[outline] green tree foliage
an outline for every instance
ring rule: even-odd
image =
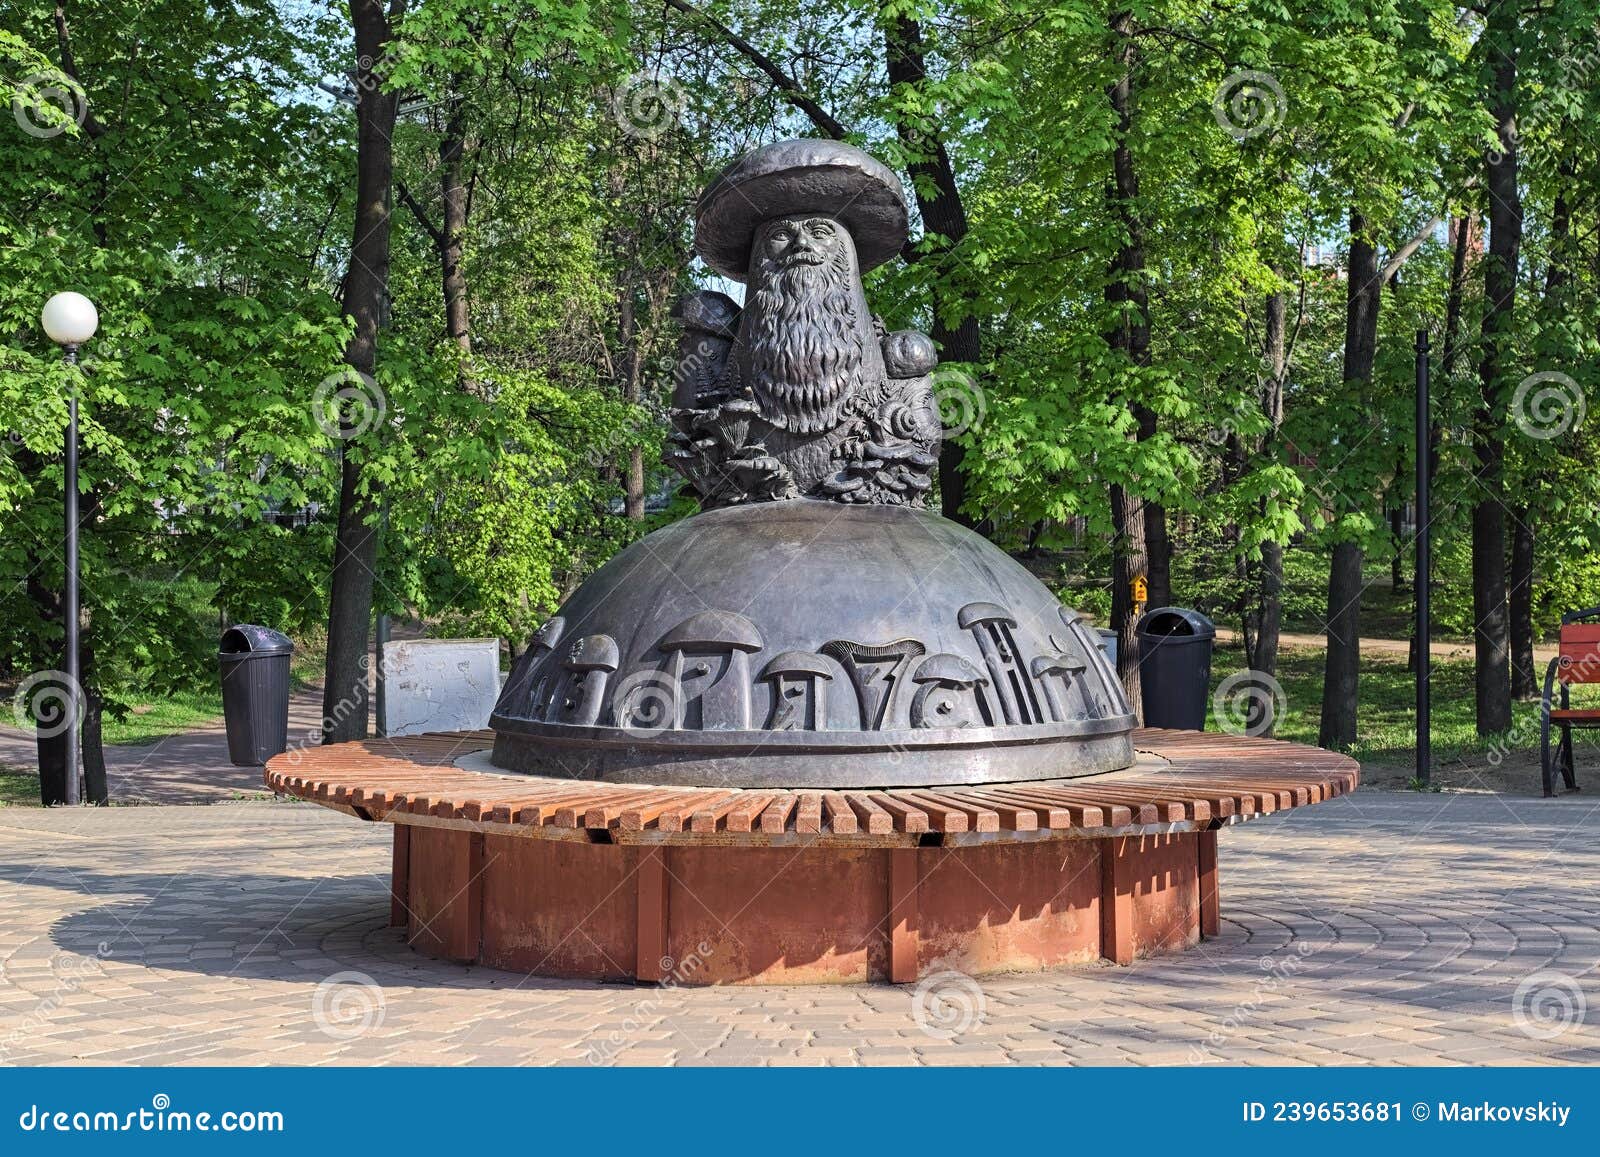
[[[711,280],[690,253],[693,199],[708,175],[744,148],[789,134],[843,134],[904,173],[910,203],[936,203],[941,150],[959,192],[965,233],[948,236],[919,218],[905,260],[873,273],[869,291],[888,324],[954,333],[976,317],[976,353],[941,372],[940,399],[964,454],[965,511],[1008,547],[1066,551],[1061,574],[1087,607],[1108,605],[1112,485],[1165,509],[1174,545],[1174,598],[1256,629],[1271,574],[1282,572],[1284,620],[1314,630],[1328,610],[1329,552],[1358,546],[1368,585],[1411,576],[1412,335],[1426,328],[1434,351],[1438,626],[1471,632],[1470,513],[1480,494],[1475,450],[1484,291],[1485,155],[1498,146],[1484,91],[1485,63],[1506,49],[1478,11],[1440,3],[1026,0],[686,0],[565,4],[419,0],[402,18],[384,82],[400,96],[389,304],[375,377],[382,411],[347,451],[386,500],[377,604],[448,629],[523,639],[578,581],[633,537],[686,509],[659,463],[677,296]],[[340,450],[312,400],[342,364],[341,283],[353,209],[353,124],[346,14],[337,7],[234,0],[66,3],[0,0],[0,70],[32,120],[0,135],[0,480],[0,665],[14,674],[57,665],[60,459],[67,376],[37,328],[38,305],[56,288],[88,292],[105,319],[77,378],[84,406],[86,602],[102,678],[127,686],[205,675],[197,606],[305,631],[324,611]],[[1554,0],[1517,9],[1518,145],[1524,238],[1496,432],[1511,523],[1532,530],[1534,630],[1573,606],[1600,603],[1593,420],[1577,420],[1600,385],[1600,278],[1596,255],[1600,51],[1592,2]],[[1351,357],[1351,256],[1370,246],[1371,358]],[[1569,404],[1533,433],[1518,383],[1538,372]],[[920,70],[889,69],[891,39],[915,25]],[[1148,302],[1148,351],[1116,339],[1141,314],[1135,287]],[[1118,191],[1119,145],[1138,192]],[[47,90],[86,97],[54,112]],[[1136,226],[1143,267],[1124,268]],[[1125,124],[1110,93],[1126,80]]]
[[[305,53],[323,43],[317,23],[286,19],[269,3],[243,2],[223,9],[190,0],[66,7],[66,24],[44,3],[0,4],[0,26],[19,30],[23,49],[9,50],[3,66],[18,96],[0,148],[0,425],[11,434],[0,450],[0,667],[19,672],[60,667],[61,460],[68,388],[77,388],[81,402],[85,680],[116,709],[118,687],[202,679],[217,619],[194,621],[196,605],[303,628],[319,616],[324,567],[304,565],[327,550],[319,529],[291,529],[272,516],[329,501],[326,445],[307,399],[337,359],[344,330],[323,269],[319,238],[341,189],[340,154],[313,133],[314,117],[290,95],[306,82]],[[102,311],[101,332],[82,351],[81,372],[69,376],[39,328],[38,312],[46,296],[65,288],[89,294]]]

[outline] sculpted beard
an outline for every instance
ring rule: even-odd
[[[837,422],[840,408],[860,382],[863,351],[861,325],[856,313],[848,255],[838,246],[821,265],[792,259],[764,259],[758,268],[749,349],[750,384],[767,420],[796,434],[824,432]]]

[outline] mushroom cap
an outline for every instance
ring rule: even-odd
[[[911,677],[918,684],[933,682],[963,687],[975,684],[987,685],[989,681],[977,666],[963,656],[951,653],[937,653],[926,658]]]
[[[908,234],[908,215],[898,178],[886,165],[851,145],[825,139],[798,139],[773,143],[751,151],[726,168],[703,193],[696,207],[695,250],[716,271],[740,283],[747,279],[752,245],[756,229],[764,222],[784,216],[807,214],[825,215],[839,221],[853,237],[862,273],[890,259],[900,250]]]
[[[736,612],[719,610],[709,610],[694,614],[680,623],[663,637],[658,645],[662,651],[708,648],[713,649],[723,648],[754,652],[762,649],[764,642],[760,631],[748,618]]]
[[[604,634],[592,634],[579,639],[572,647],[566,663],[567,669],[577,671],[592,670],[615,671],[619,664],[618,648],[614,640]]]
[[[564,617],[557,615],[548,620],[536,630],[530,640],[529,647],[534,648],[541,648],[545,650],[552,650],[559,644],[565,631],[566,621]]]
[[[967,604],[959,610],[957,618],[958,624],[962,630],[971,629],[974,625],[996,621],[1015,628],[1017,620],[1008,610],[991,602],[981,601]]]
[[[760,672],[759,678],[763,680],[786,675],[812,676],[832,681],[834,670],[823,656],[809,652],[790,650],[781,653],[769,661]]]
[[[1053,655],[1042,655],[1033,659],[1030,665],[1030,673],[1036,677],[1061,672],[1077,673],[1086,669],[1086,662],[1064,653]]]

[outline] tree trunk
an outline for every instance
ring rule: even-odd
[[[1330,569],[1327,637],[1328,642],[1319,743],[1324,748],[1341,749],[1350,747],[1356,738],[1356,719],[1359,691],[1359,656],[1360,604],[1364,551],[1358,542],[1346,541],[1334,545]]]
[[[439,147],[440,179],[443,213],[439,243],[447,336],[467,355],[473,352],[466,276],[463,265],[464,245],[468,212],[468,191],[462,175],[465,146],[465,102],[462,95],[462,81],[458,77],[452,84],[450,95],[453,99]]]
[[[1449,232],[1453,255],[1447,293],[1440,380],[1445,391],[1452,390],[1454,370],[1460,354],[1460,327],[1471,252],[1479,238],[1476,216],[1469,213],[1452,220]],[[1428,432],[1428,479],[1431,492],[1438,470],[1443,427],[1438,417],[1439,407],[1435,405]],[[1418,643],[1414,614],[1408,650],[1408,674],[1418,671]],[[1418,573],[1414,583],[1431,582],[1431,575],[1425,576]],[[1423,528],[1419,526],[1416,537],[1419,541]]]
[[[35,730],[42,805],[47,807],[67,803],[67,757],[65,732],[46,734],[54,725],[54,719],[37,719]],[[25,552],[27,594],[43,624],[60,624],[63,616],[64,591],[61,585],[48,585],[43,577],[60,557],[58,553],[41,554],[42,542],[28,545]],[[22,446],[18,456],[23,476],[28,476],[43,464],[40,459]]]
[[[1472,518],[1473,602],[1475,622],[1475,697],[1477,732],[1484,736],[1502,733],[1510,727],[1511,697],[1504,512],[1498,501],[1484,501],[1474,504]],[[1498,476],[1499,449],[1479,445],[1478,455],[1480,478]]]
[[[1511,724],[1511,698],[1501,417],[1506,393],[1502,382],[1510,357],[1522,223],[1518,177],[1516,109],[1518,6],[1515,0],[1504,0],[1488,10],[1485,40],[1494,50],[1490,53],[1488,107],[1497,127],[1499,151],[1487,156],[1486,187],[1489,194],[1489,254],[1485,264],[1485,311],[1482,324],[1479,369],[1480,404],[1474,419],[1474,441],[1480,497],[1472,510],[1472,555],[1475,658],[1475,702],[1478,734],[1491,735],[1507,731]]]
[[[1577,167],[1575,158],[1570,154],[1563,157],[1558,166],[1559,183],[1553,205],[1550,225],[1551,239],[1551,258],[1547,268],[1543,297],[1543,307],[1552,320],[1560,319],[1566,288],[1572,279],[1571,225],[1572,207],[1568,192],[1576,183]]]
[[[1510,619],[1511,671],[1512,698],[1525,701],[1537,698],[1539,692],[1534,657],[1535,636],[1533,623],[1536,552],[1535,512],[1526,502],[1512,511],[1513,524],[1508,599]],[[1567,191],[1576,179],[1576,160],[1570,155],[1563,157],[1558,168],[1561,179],[1553,205],[1550,224],[1550,261],[1547,268],[1541,308],[1552,327],[1563,318],[1565,289],[1572,276],[1570,268],[1571,204]]]
[[[1404,567],[1404,546],[1403,531],[1404,507],[1401,501],[1394,499],[1388,504],[1387,517],[1392,548],[1392,555],[1390,564],[1392,589],[1397,594],[1405,589]],[[1399,475],[1400,466],[1396,467]]]
[[[1132,592],[1132,577],[1145,573],[1148,566],[1145,535],[1144,507],[1141,499],[1127,493],[1119,484],[1111,484],[1109,494],[1114,538],[1112,546],[1113,554],[1111,605],[1111,626],[1118,636],[1118,674],[1137,722],[1142,724],[1143,717],[1140,669],[1141,651],[1137,635]]]
[[[36,749],[40,781],[41,802],[44,807],[64,805],[68,802],[67,783],[67,737],[65,732],[51,734],[42,729],[36,729]]]
[[[78,780],[77,800],[102,805],[108,802],[95,658],[92,606],[80,606],[79,677],[82,708],[81,722],[73,724],[79,728],[79,764],[70,771]],[[36,750],[39,762],[41,799],[44,806],[67,803],[67,732],[47,736],[36,729]],[[63,588],[50,586],[43,580],[59,554],[40,555],[36,550],[26,551],[27,575],[23,585],[42,622],[61,624],[64,612]],[[96,525],[100,515],[100,493],[92,488],[80,495],[79,528]],[[35,462],[25,449],[20,456],[25,474]],[[55,719],[37,721],[53,728]]]
[[[918,254],[907,249],[907,260],[925,260],[934,263],[931,336],[938,346],[942,361],[976,364],[981,360],[981,332],[964,294],[952,286],[958,268],[953,252],[968,233],[967,217],[949,154],[942,139],[924,126],[897,118],[896,129],[902,143],[920,159],[908,166],[925,235],[938,238],[929,250]],[[887,77],[891,90],[899,85],[921,86],[928,79],[920,24],[915,20],[904,16],[887,19],[884,25]],[[953,438],[945,437],[940,450],[939,475],[942,514],[971,527],[978,521],[960,511],[968,493],[962,468],[965,449]],[[932,187],[932,195],[925,195],[923,189]]]
[[[624,273],[623,283],[619,288],[619,335],[624,369],[623,394],[628,403],[637,405],[642,399],[642,378],[637,316],[632,290]],[[642,450],[636,446],[631,448],[624,478],[625,514],[630,521],[642,521],[645,516],[645,486]]]
[[[1534,663],[1534,643],[1532,619],[1535,554],[1535,532],[1530,522],[1531,512],[1525,504],[1512,511],[1511,568],[1509,578],[1509,598],[1511,657],[1511,693],[1514,699],[1528,701],[1538,697],[1537,678]]]
[[[1155,607],[1172,605],[1171,565],[1172,549],[1164,506],[1147,498],[1143,502],[1148,561],[1148,573],[1147,577],[1149,606]],[[1154,437],[1157,427],[1156,415],[1142,404],[1134,407],[1137,417],[1141,441]],[[1144,361],[1148,364],[1149,327],[1144,325]]]
[[[473,349],[467,278],[464,266],[464,246],[470,208],[470,191],[463,177],[466,143],[465,80],[460,76],[453,76],[445,98],[450,108],[439,143],[439,183],[443,210],[442,223],[435,223],[425,207],[413,197],[403,181],[395,181],[396,191],[431,240],[439,259],[446,335],[461,351],[458,369],[459,382],[465,392],[477,394],[479,389],[470,359]]]
[[[1261,544],[1262,558],[1260,566],[1260,611],[1255,630],[1256,639],[1253,651],[1248,657],[1249,667],[1275,678],[1282,618],[1283,547],[1276,542],[1270,541]]]
[[[83,801],[105,807],[109,802],[109,783],[103,743],[103,701],[97,690],[86,681],[84,692],[84,713],[81,728],[81,756],[83,764]]]
[[[80,756],[82,763],[83,787],[82,798],[84,802],[102,806],[109,805],[109,788],[103,741],[103,700],[99,687],[99,676],[96,659],[97,649],[93,629],[94,623],[92,612],[84,626],[80,644],[81,667],[80,671],[83,694],[83,715],[80,731]],[[90,491],[83,521],[87,525],[99,520],[99,496]]]
[[[1104,297],[1116,315],[1106,339],[1112,351],[1122,351],[1135,371],[1149,365],[1150,317],[1146,284],[1143,224],[1137,210],[1140,185],[1128,139],[1132,123],[1133,75],[1139,61],[1131,11],[1113,13],[1110,24],[1120,74],[1106,91],[1116,119],[1112,182],[1107,191],[1111,211],[1122,227],[1124,240],[1109,269]],[[1152,606],[1170,602],[1169,549],[1162,508],[1114,484],[1109,492],[1115,533],[1111,627],[1119,633],[1119,670],[1130,701],[1142,719],[1138,670],[1141,655],[1136,634],[1131,584],[1137,577],[1145,577]],[[1156,433],[1156,416],[1136,401],[1129,406],[1137,421],[1137,437],[1141,442]]]
[[[1247,655],[1248,666],[1275,678],[1282,618],[1283,548],[1278,542],[1262,543],[1253,647]],[[1266,299],[1265,354],[1269,375],[1262,392],[1261,406],[1270,426],[1264,440],[1267,447],[1275,446],[1284,418],[1283,391],[1287,373],[1287,294],[1280,289]]]
[[[1333,749],[1349,748],[1356,740],[1360,652],[1360,611],[1364,549],[1358,541],[1343,541],[1335,544],[1329,578],[1325,676],[1318,745]],[[1342,378],[1347,385],[1370,382],[1374,363],[1381,289],[1376,249],[1368,236],[1368,223],[1360,213],[1351,211],[1347,287],[1347,315]]]
[[[388,12],[380,0],[351,0],[350,8],[355,37],[358,135],[356,212],[343,307],[355,326],[344,356],[351,369],[370,378],[376,366],[377,336],[387,297],[393,167],[392,141],[398,104],[398,95],[383,91],[378,70],[391,35],[391,18],[402,14],[405,0],[393,0]],[[323,742],[334,743],[365,738],[368,728],[368,651],[378,544],[378,484],[362,485],[360,458],[349,440],[342,440],[341,489],[331,589],[324,694]]]
[[[1451,230],[1453,249],[1452,267],[1447,295],[1444,337],[1441,367],[1447,383],[1459,358],[1460,350],[1459,339],[1466,284],[1472,251],[1480,238],[1476,215],[1466,214],[1456,219]],[[1429,469],[1437,467],[1434,461]]]
[[[1242,545],[1243,536],[1238,519],[1231,519],[1223,526],[1223,536],[1232,558],[1235,579],[1238,584],[1237,610],[1241,621],[1241,634],[1246,664],[1256,651],[1259,608],[1255,594],[1256,562],[1246,557]],[[1249,470],[1247,443],[1236,431],[1229,430],[1219,460],[1220,491],[1230,487]]]
[[[1446,389],[1452,389],[1454,372],[1460,356],[1460,332],[1466,285],[1470,270],[1472,251],[1480,244],[1481,236],[1475,215],[1467,214],[1456,219],[1453,229],[1453,257],[1447,298],[1441,370],[1443,384]],[[1428,477],[1430,488],[1437,475],[1443,428],[1436,409],[1429,426]]]

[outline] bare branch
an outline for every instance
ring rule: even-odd
[[[749,42],[704,10],[684,0],[665,0],[668,6],[686,15],[699,19],[714,29],[721,39],[767,76],[785,99],[792,105],[807,115],[817,127],[834,139],[842,139],[847,135],[844,126],[819,105],[814,99],[807,95],[798,83],[774,61]]]
[[[436,246],[443,247],[445,240],[443,232],[430,219],[425,209],[413,195],[404,181],[396,179],[396,190],[400,199],[411,211],[418,222],[432,239]]]
[[[84,91],[84,87],[77,68],[65,12],[64,3],[58,0],[54,8],[54,20],[63,72]],[[98,138],[106,132],[106,127],[97,119],[85,96],[85,115],[81,126],[91,138]]]
[[[1393,252],[1389,259],[1379,270],[1378,277],[1380,287],[1387,284],[1398,272],[1403,265],[1439,226],[1446,219],[1441,212],[1433,216],[1417,233],[1398,249]],[[1474,176],[1463,183],[1460,191],[1464,192],[1476,186],[1478,179]]]
[[[1409,240],[1391,255],[1388,261],[1381,267],[1378,277],[1379,285],[1386,285],[1398,272],[1403,265],[1437,229],[1444,219],[1442,215],[1435,215]]]

